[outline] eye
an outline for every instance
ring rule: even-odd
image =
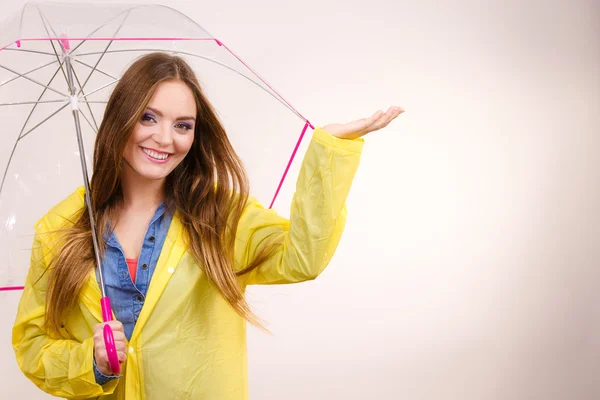
[[[192,129],[191,125],[190,125],[186,123],[179,123],[174,126],[178,129],[181,129],[185,131],[188,131]]]
[[[148,122],[156,122],[155,118],[152,114],[146,113],[141,117],[141,121]]]

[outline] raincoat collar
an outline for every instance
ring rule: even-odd
[[[181,221],[179,212],[175,211],[173,218],[167,233],[167,237],[157,263],[156,269],[154,273],[147,293],[146,300],[132,334],[131,343],[138,337],[141,330],[147,321],[170,279],[175,272],[180,261],[186,251],[183,241],[183,226]],[[96,278],[96,271],[94,268],[90,273],[86,282],[81,292],[80,299],[88,309],[98,322],[102,322],[102,316],[100,302],[102,294]],[[70,214],[76,213],[78,209],[84,207],[84,200],[83,191],[81,187],[78,191],[80,201],[74,204]]]

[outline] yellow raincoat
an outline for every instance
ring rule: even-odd
[[[50,260],[55,229],[65,226],[65,219],[80,210],[84,203],[84,192],[81,188],[56,206],[38,222],[31,257],[31,264],[15,322],[12,341],[19,366],[26,376],[44,391],[55,396],[76,399],[88,398],[165,400],[172,399],[217,400],[239,400],[248,398],[246,337],[246,323],[226,302],[185,248],[181,220],[175,214],[149,287],[146,300],[129,342],[128,360],[123,366],[123,377],[111,381],[102,386],[96,384],[93,366],[93,326],[102,321],[100,305],[101,293],[93,271],[80,294],[80,300],[68,319],[59,339],[50,338],[43,330],[47,276],[44,272]],[[344,140],[336,138],[317,127],[304,159],[292,204],[290,220],[278,216],[275,211],[266,209],[251,198],[239,223],[234,253],[236,265],[246,265],[270,235],[280,235],[281,243],[277,254],[250,273],[240,277],[240,285],[290,283],[314,279],[328,264],[338,244],[345,222],[345,202],[361,155],[363,140]]]

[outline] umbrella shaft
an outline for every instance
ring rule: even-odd
[[[92,204],[87,165],[79,115],[78,103],[76,95],[77,93],[74,82],[70,54],[65,53],[65,64],[71,97],[72,110],[73,114],[81,164],[85,191],[85,198],[88,210],[92,235],[94,251],[100,279],[100,286],[102,293],[102,297],[106,297],[102,269],[99,247]]]

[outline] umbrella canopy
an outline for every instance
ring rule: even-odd
[[[0,137],[2,141],[0,148],[0,291],[21,286],[25,281],[35,222],[49,209],[83,183],[81,160],[85,161],[88,175],[92,174],[91,167],[93,144],[109,96],[120,76],[134,60],[145,54],[160,51],[178,55],[185,59],[195,71],[206,95],[215,108],[236,150],[244,163],[250,179],[251,193],[266,205],[271,205],[300,142],[310,123],[262,78],[224,44],[182,13],[161,5],[93,5],[42,3],[29,3],[7,27],[13,27],[0,33]],[[78,145],[72,108],[78,109],[82,142]]]

